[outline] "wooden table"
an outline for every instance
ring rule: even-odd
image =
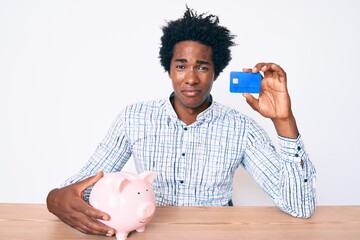
[[[154,217],[143,233],[132,232],[129,236],[128,240],[143,239],[159,240],[186,239],[206,240],[217,239],[249,239],[253,240],[262,239],[284,239],[289,240],[293,239],[310,240],[324,239],[329,240],[333,239],[342,240],[360,239],[360,205],[358,206],[319,206],[313,216],[309,219],[300,219],[292,217],[282,212],[275,207],[158,207]],[[10,204],[0,203],[0,240],[25,239],[43,240],[47,239],[51,240],[64,239],[70,240],[77,239],[116,239],[106,237],[83,234],[61,222],[58,218],[47,211],[46,204]]]

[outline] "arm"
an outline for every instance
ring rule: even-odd
[[[297,139],[292,139],[284,138],[279,136],[280,151],[277,153],[271,141],[266,133],[257,123],[252,121],[249,125],[247,137],[247,144],[242,164],[244,168],[253,178],[256,182],[272,199],[279,208],[292,216],[306,218],[311,216],[315,209],[316,205],[315,177],[316,175],[315,169],[305,149],[300,135]]]
[[[273,147],[268,147],[268,145],[272,145],[265,133],[259,127],[255,127],[256,131],[252,136],[256,136],[260,139],[253,139],[249,140],[249,147],[246,156],[253,158],[245,161],[246,168],[262,188],[273,198],[275,203],[283,210],[295,216],[302,217],[309,217],[315,209],[316,201],[316,194],[314,186],[315,176],[315,169],[310,160],[304,148],[297,126],[296,121],[291,109],[291,102],[287,87],[287,79],[285,71],[279,66],[273,63],[259,63],[252,69],[244,69],[244,71],[251,72],[257,72],[262,71],[264,74],[261,84],[261,90],[258,99],[247,93],[243,94],[249,105],[263,116],[271,119],[279,137],[280,149],[280,155],[278,155]],[[252,172],[253,168],[258,168],[258,171]]]
[[[49,192],[47,199],[47,204],[49,211],[56,215],[61,220],[72,227],[84,233],[111,236],[116,232],[112,229],[97,221],[97,219],[109,220],[109,215],[95,209],[86,203],[92,187],[103,175],[102,171],[109,172],[120,171],[131,155],[131,149],[126,136],[124,120],[124,114],[121,114],[114,122],[103,141],[99,145],[90,159],[80,172],[67,180],[62,188],[56,189]]]
[[[115,230],[97,221],[97,219],[107,220],[111,219],[109,215],[94,208],[89,205],[82,199],[83,191],[94,184],[103,176],[103,171],[98,174],[80,182],[58,189],[54,189],[49,192],[47,199],[47,206],[49,211],[58,216],[60,220],[81,232],[91,234],[111,236],[115,233]]]

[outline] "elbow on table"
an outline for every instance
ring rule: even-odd
[[[293,209],[290,211],[284,211],[291,215],[298,218],[302,218],[306,219],[311,217],[314,213],[316,209],[316,205],[312,206],[314,207],[309,207],[301,209],[302,210],[297,209]]]

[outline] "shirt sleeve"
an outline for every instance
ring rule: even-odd
[[[316,201],[315,180],[316,172],[315,168],[306,152],[301,136],[296,139],[285,138],[278,136],[280,149],[278,153],[268,136],[262,128],[254,122],[252,122],[249,129],[246,148],[242,164],[247,172],[252,176],[257,183],[273,200],[276,205],[282,210],[296,217],[307,218],[311,216],[315,209],[316,205]]]
[[[120,171],[129,159],[131,155],[131,148],[127,137],[126,130],[126,125],[123,111],[115,120],[112,124],[104,139],[100,143],[91,157],[85,165],[79,172],[68,179],[62,184],[62,187],[78,182],[91,176],[96,175],[100,171],[104,171],[105,173],[112,172]],[[84,200],[88,202],[89,195],[91,191],[91,187],[86,189],[84,193]]]

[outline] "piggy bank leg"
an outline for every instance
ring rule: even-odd
[[[135,230],[138,232],[144,232],[145,230],[145,226],[142,227]]]
[[[128,235],[128,232],[116,232],[116,236],[117,240],[126,240]]]

